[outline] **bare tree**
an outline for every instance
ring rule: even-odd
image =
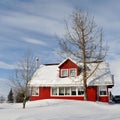
[[[28,50],[22,59],[17,63],[15,72],[10,78],[10,83],[12,84],[10,84],[12,88],[13,88],[15,93],[18,94],[18,93],[21,94],[19,93],[23,94],[23,108],[25,108],[26,103],[28,95],[29,87],[28,88],[28,83],[33,75],[37,68],[36,63],[36,57],[33,56],[32,52]]]
[[[91,17],[87,12],[83,12],[79,10],[75,10],[70,17],[70,19],[65,21],[66,29],[66,33],[64,37],[65,38],[58,38],[58,40],[60,48],[60,52],[68,56],[71,56],[76,58],[83,64],[82,69],[83,77],[84,95],[84,100],[88,100],[87,91],[87,79],[95,72],[99,65],[101,60],[102,61],[105,58],[107,49],[105,48],[108,48],[104,45],[103,47],[103,40],[102,29],[98,28],[99,27],[95,24],[94,17]],[[88,75],[87,72],[87,64],[88,62],[91,63],[95,62],[98,63],[93,71]]]

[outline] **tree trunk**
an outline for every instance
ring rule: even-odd
[[[84,80],[84,101],[87,101],[88,100],[87,87],[86,80]]]
[[[87,101],[88,100],[87,87],[87,78],[86,80],[87,76],[86,67],[86,62],[83,62],[84,66],[83,64],[84,68],[83,66],[84,69],[83,72],[83,80],[84,92],[84,100]]]
[[[82,54],[83,58],[82,60],[83,66],[83,79],[84,93],[84,100],[87,101],[88,100],[87,89],[87,71],[86,58],[86,51],[84,50],[86,50],[85,46],[86,46],[84,35],[84,31],[82,28],[82,40],[83,46],[82,44],[82,49],[83,53],[82,51],[83,55]]]
[[[23,102],[23,109],[25,109],[26,101],[26,97],[24,97]]]

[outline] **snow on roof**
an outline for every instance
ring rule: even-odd
[[[39,69],[36,71],[31,80],[29,84],[31,86],[83,86],[82,73],[78,76],[74,77],[70,77],[60,78],[59,75],[59,65],[41,65]],[[101,62],[99,66],[92,76],[89,77],[87,81],[88,86],[94,86],[98,85],[96,86],[103,85],[113,85],[113,82],[111,74],[109,69],[109,65],[107,63],[103,62]],[[94,69],[97,64],[98,63],[94,63],[86,65],[88,66],[90,71],[88,71],[88,74]]]

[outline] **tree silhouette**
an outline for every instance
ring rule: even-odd
[[[13,103],[14,102],[14,98],[12,89],[11,89],[8,95],[8,101],[9,103]]]

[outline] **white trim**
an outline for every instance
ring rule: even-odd
[[[78,87],[73,86],[71,87],[51,87],[51,93],[50,91],[51,95],[52,96],[63,97],[67,96],[71,97],[80,96],[84,96],[84,94],[80,95],[78,95],[78,88],[83,86],[76,86]],[[57,95],[52,95],[52,88],[57,88]],[[59,88],[63,88],[64,90],[64,95],[59,95]],[[65,88],[69,88],[70,95],[69,93],[69,95],[65,95]],[[72,87],[76,87],[75,88],[76,95],[72,95]]]
[[[103,85],[105,86],[99,86],[99,96],[107,96],[107,90],[107,86]],[[106,92],[106,94],[105,95],[101,95],[100,92],[102,91]],[[103,88],[102,89],[102,87],[103,87]]]
[[[83,91],[83,94],[77,96],[84,96],[84,90],[83,86],[81,86],[77,88],[81,88],[80,89],[82,93]],[[77,90],[78,90],[79,89],[77,89]],[[77,93],[78,93],[78,92],[77,91]]]
[[[64,91],[66,93],[63,95],[67,96],[71,96],[71,87],[64,87]],[[69,88],[68,91],[69,89],[69,92],[65,91],[68,89],[65,89],[65,88]],[[67,93],[69,94],[66,94]]]
[[[61,69],[61,77],[68,77],[69,76],[68,72],[69,74],[68,69]],[[63,75],[62,73],[63,71],[67,71],[67,74],[66,72],[67,75]]]
[[[77,69],[75,68],[70,68],[69,71],[69,77],[76,77],[77,75]],[[70,72],[71,70],[75,70],[75,75],[73,76],[71,76]]]
[[[67,58],[61,62],[58,66],[59,67],[65,62],[68,60],[72,61],[73,63],[77,65],[76,61],[73,60],[69,57]]]

